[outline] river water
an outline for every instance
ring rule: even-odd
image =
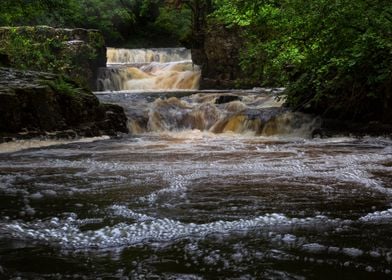
[[[123,105],[130,119],[129,126],[132,133],[114,138],[81,139],[77,141],[23,141],[0,144],[0,278],[11,279],[333,279],[392,279],[392,140],[387,138],[338,136],[322,139],[317,135],[318,120],[308,116],[287,112],[275,97],[278,91],[256,89],[249,91],[129,91],[96,93],[101,100]]]

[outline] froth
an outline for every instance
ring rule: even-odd
[[[294,227],[334,226],[342,222],[338,219],[334,220],[323,216],[318,216],[310,218],[290,218],[281,214],[269,214],[246,220],[242,219],[233,221],[220,221],[204,224],[184,223],[170,219],[156,219],[130,211],[123,207],[115,206],[111,208],[115,214],[133,218],[137,220],[135,224],[121,223],[111,227],[107,226],[97,230],[82,231],[79,227],[80,222],[74,215],[62,220],[55,218],[45,222],[41,221],[33,223],[23,223],[14,221],[12,224],[2,224],[2,234],[11,238],[16,238],[26,240],[34,240],[42,242],[48,242],[59,245],[64,249],[100,249],[133,245],[142,243],[179,241],[179,239],[190,238],[200,239],[212,234],[229,234],[235,232],[240,232],[258,229],[268,231],[272,229],[288,230]]]

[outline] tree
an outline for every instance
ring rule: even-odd
[[[180,33],[187,33],[186,28],[181,27],[179,31],[178,25],[189,27],[187,21],[190,14],[183,10],[178,13],[170,12],[163,0],[28,0],[2,0],[0,7],[0,25],[7,26],[36,25],[48,25],[54,27],[62,27],[73,28],[77,27],[99,29],[104,35],[108,44],[113,45],[123,44],[131,39],[137,43],[139,39],[143,44],[145,38],[153,42],[146,42],[146,44],[154,44],[155,37],[158,44],[161,37],[170,38],[169,44],[174,44],[181,37]],[[159,24],[163,24],[162,28]]]
[[[77,12],[79,8],[77,0],[68,0],[70,1],[62,0],[33,0],[29,1],[19,0],[2,0],[0,7],[0,25],[20,26],[21,25],[44,25],[61,26],[67,22],[77,22]]]
[[[242,58],[242,67],[255,79],[259,79],[261,84],[270,85],[286,84],[287,103],[292,107],[329,116],[347,118],[358,120],[381,119],[392,122],[392,82],[392,2],[388,0],[360,0],[356,1],[342,0],[285,0],[281,1],[267,0],[252,1],[248,0],[217,0],[218,8],[213,16],[228,26],[235,25],[241,26],[246,39],[246,46]]]
[[[199,48],[203,46],[205,32],[207,17],[212,11],[213,6],[212,4],[212,0],[166,0],[165,3],[170,6],[179,9],[185,6],[191,11],[191,31],[192,29],[191,38],[191,48]]]

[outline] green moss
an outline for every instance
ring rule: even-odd
[[[40,83],[42,85],[46,85],[53,89],[56,93],[60,94],[64,94],[68,96],[73,98],[80,99],[82,94],[82,89],[79,87],[75,87],[75,84],[70,82],[68,79],[60,75],[57,79],[53,80],[41,80]]]
[[[24,27],[0,27],[0,53],[6,55],[9,59],[11,66],[17,68],[25,70],[32,70],[50,72],[69,76],[85,87],[93,88],[95,77],[95,72],[98,67],[104,66],[105,60],[105,48],[103,36],[97,31],[93,30],[75,29],[71,30],[67,29],[57,29],[46,26],[28,26]]]

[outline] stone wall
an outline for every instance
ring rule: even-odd
[[[46,26],[24,26],[22,27],[0,27],[0,65],[27,70],[35,70],[67,75],[83,86],[88,88],[94,90],[96,85],[97,68],[106,66],[106,50],[103,37],[97,30],[75,29],[59,29]]]
[[[243,48],[243,43],[244,41],[241,36],[241,29],[237,27],[228,28],[219,23],[209,22],[205,32],[202,44],[201,43],[202,48],[196,49],[192,49],[192,56],[194,63],[200,65],[202,68],[202,76],[200,88],[204,89],[227,89],[234,88],[238,86],[245,87],[250,87],[250,85],[244,85],[242,82],[245,75],[241,69],[240,64],[240,54]]]

